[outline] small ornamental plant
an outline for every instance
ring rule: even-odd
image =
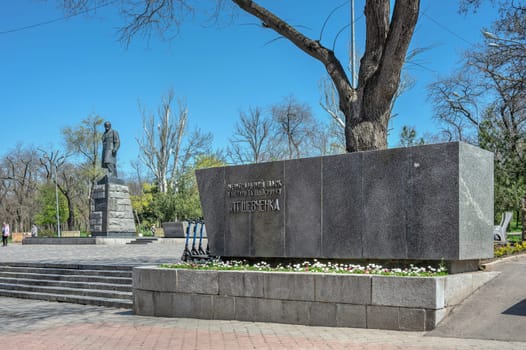
[[[496,244],[494,248],[494,255],[495,257],[499,257],[516,254],[526,251],[526,241],[522,242],[508,243],[506,245],[502,245]]]
[[[312,261],[304,261],[303,263],[279,264],[272,266],[264,261],[253,264],[249,264],[245,261],[232,260],[228,261],[214,260],[202,263],[188,262],[183,262],[175,264],[164,264],[160,267],[169,268],[189,269],[202,270],[221,270],[244,271],[263,271],[286,272],[300,272],[323,273],[348,274],[366,274],[375,275],[398,276],[433,277],[448,275],[447,270],[443,262],[439,266],[435,267],[430,266],[424,267],[419,267],[412,264],[406,267],[400,268],[388,268],[381,265],[372,263],[365,266],[354,264],[337,263],[327,262],[323,263],[315,259]]]

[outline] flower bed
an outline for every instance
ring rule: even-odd
[[[266,265],[260,264],[257,271],[239,270],[241,266],[230,266],[231,270],[148,267],[136,267],[133,271],[134,312],[139,315],[169,317],[186,317],[193,318],[285,323],[310,325],[420,331],[433,329],[452,307],[498,274],[494,272],[479,272],[440,276],[412,277],[387,276],[364,273],[317,273],[264,271]],[[292,268],[306,269],[300,265]]]
[[[522,242],[508,243],[506,245],[502,245],[496,244],[494,250],[494,255],[495,257],[499,257],[516,254],[521,252],[526,251],[526,241]]]
[[[288,263],[284,264],[280,263],[274,266],[264,261],[252,265],[244,261],[235,260],[227,261],[216,260],[200,263],[189,262],[173,264],[164,264],[160,267],[169,268],[176,268],[200,270],[244,271],[263,271],[286,272],[307,272],[330,273],[353,274],[368,274],[394,276],[433,277],[447,275],[447,269],[443,263],[436,267],[429,266],[421,267],[410,264],[405,267],[388,268],[378,264],[370,263],[366,265],[340,263],[334,262],[330,262],[323,263],[314,258],[313,262],[305,261],[302,263]]]

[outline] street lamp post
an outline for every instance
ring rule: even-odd
[[[65,160],[65,156],[58,157],[58,158],[51,153],[51,157],[50,157],[46,154],[44,154],[43,158],[47,160],[49,163],[51,171],[51,178],[53,175],[53,168],[55,171],[55,195],[56,213],[57,235],[60,239],[61,235],[60,222],[59,203],[58,184],[58,162]]]
[[[357,88],[356,77],[357,77],[356,70],[356,62],[355,41],[355,19],[354,0],[351,0],[351,72],[352,78],[351,80],[352,88]]]
[[[56,208],[57,228],[57,234],[59,238],[61,237],[60,222],[59,206],[58,193],[58,179],[57,174],[58,172],[57,165],[56,163],[54,164],[55,170],[55,186]]]

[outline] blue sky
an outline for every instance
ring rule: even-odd
[[[118,28],[125,23],[113,7],[102,8],[90,16],[79,16],[22,30],[18,29],[60,18],[64,14],[55,1],[19,0],[0,0],[0,114],[3,135],[0,145],[0,156],[19,144],[52,150],[62,147],[61,128],[77,125],[90,114],[97,114],[110,121],[121,136],[122,141],[119,165],[124,171],[129,170],[129,162],[137,158],[138,148],[136,140],[141,134],[142,119],[138,101],[149,111],[156,112],[162,97],[172,87],[177,97],[186,99],[191,126],[214,133],[214,147],[225,148],[241,110],[246,110],[251,106],[267,107],[290,95],[311,105],[318,120],[330,118],[319,106],[320,93],[317,82],[325,75],[323,66],[283,39],[267,43],[278,37],[275,33],[258,25],[258,21],[238,10],[233,22],[223,17],[219,26],[210,24],[200,12],[184,23],[178,36],[168,42],[154,36],[148,40],[137,37],[127,49],[118,40]],[[459,15],[457,1],[422,0],[419,22],[412,43],[412,47],[431,47],[416,59],[417,65],[408,65],[408,72],[416,81],[416,85],[400,97],[395,107],[396,116],[389,142],[391,147],[397,145],[401,126],[406,125],[414,126],[420,134],[436,130],[425,87],[438,77],[447,75],[457,66],[465,49],[481,41],[480,29],[491,24],[498,12],[487,3],[474,14]],[[317,38],[324,21],[330,11],[346,1],[340,0],[262,0],[261,3],[292,24],[299,24],[306,35]],[[322,43],[332,48],[336,33],[349,22],[350,14],[349,6],[344,6],[331,17],[323,34]],[[356,0],[357,52],[363,53],[364,33],[363,0]],[[336,41],[335,50],[341,61],[348,62],[349,31],[345,30]],[[196,2],[205,5],[213,1]]]

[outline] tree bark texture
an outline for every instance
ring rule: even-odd
[[[390,20],[390,0],[367,0],[365,8],[366,24],[366,49],[361,61],[357,87],[353,88],[341,63],[335,56],[333,51],[323,46],[319,41],[308,38],[286,22],[252,0],[231,0],[242,9],[260,19],[264,27],[270,28],[287,39],[304,52],[321,62],[325,67],[339,94],[339,107],[345,116],[346,151],[351,152],[387,148],[387,131],[391,108],[391,102],[395,95],[400,81],[400,74],[418,17],[420,0],[396,0],[392,16]]]

